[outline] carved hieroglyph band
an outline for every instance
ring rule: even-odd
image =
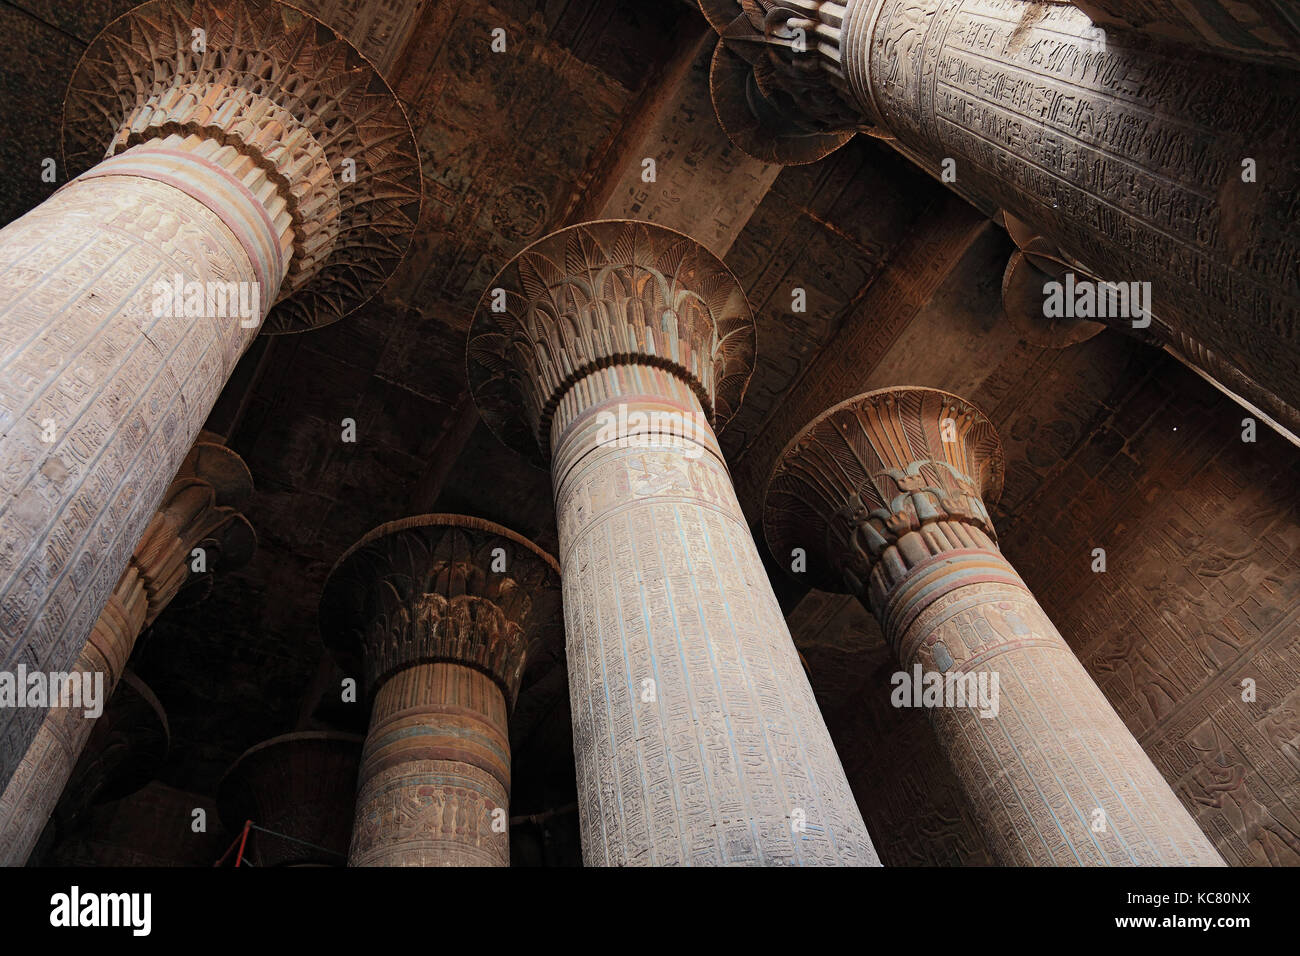
[[[194,549],[202,547],[204,573],[238,568],[252,556],[257,537],[240,511],[252,493],[252,478],[239,456],[223,446],[200,442],[191,450],[136,548],[130,562],[96,622],[72,669],[74,673],[103,674],[103,694],[109,698],[123,674],[139,633],[166,608],[194,572]],[[67,784],[97,722],[80,708],[51,706],[40,728],[0,797],[0,865],[21,866],[28,858]]]
[[[419,213],[419,171],[414,139],[401,107],[383,81],[345,41],[299,10],[270,0],[155,0],[122,15],[88,46],[79,63],[64,103],[64,168],[82,175],[0,233],[0,669],[66,670],[75,660],[224,383],[282,291],[296,293],[280,302],[269,324],[287,332],[331,322],[375,293],[402,258]],[[160,308],[159,283],[256,291],[257,306],[246,316],[204,308]],[[42,718],[38,708],[0,712],[0,785],[7,783]]]

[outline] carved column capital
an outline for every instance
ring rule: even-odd
[[[826,0],[699,0],[701,9],[720,36],[709,77],[717,120],[736,146],[759,160],[787,165],[815,162],[842,146],[858,132],[876,133],[876,128],[865,121],[861,109],[846,88],[841,61],[841,39],[846,17],[846,3]]]
[[[105,28],[83,53],[63,103],[65,166],[75,174],[146,143],[150,154],[162,148],[175,170],[149,172],[185,190],[184,161],[222,165],[265,206],[269,223],[281,246],[267,278],[283,300],[264,326],[270,332],[300,331],[335,321],[374,295],[404,256],[418,218],[422,186],[415,140],[402,106],[376,70],[344,40],[309,15],[273,0],[156,0],[132,9]],[[157,167],[159,156],[134,157]],[[135,170],[129,162],[116,168],[127,175]]]
[[[795,547],[805,549],[810,583],[824,590],[865,594],[868,578],[888,553],[886,564],[922,558],[941,545],[922,536],[908,545],[926,549],[926,555],[910,555],[911,547],[896,548],[902,538],[938,523],[955,523],[973,528],[991,544],[997,538],[985,504],[999,498],[1005,469],[1001,442],[985,414],[964,399],[933,388],[897,387],[868,392],[836,405],[809,423],[784,449],[769,480],[764,509],[764,532],[774,555],[783,560]],[[901,578],[906,568],[881,568],[887,576]]]
[[[238,831],[248,819],[271,833],[257,832],[252,842],[258,865],[343,865],[347,857],[363,738],[354,734],[312,731],[290,733],[263,741],[243,753],[226,772],[218,786],[217,804],[222,821],[229,830]]]
[[[718,259],[691,238],[647,222],[590,222],[551,234],[521,252],[488,289],[470,332],[467,351],[471,389],[484,418],[506,443],[551,466],[566,610],[566,647],[584,860],[592,865],[875,864],[875,855],[740,510],[713,429],[735,414],[755,362],[755,321],[738,282]],[[816,835],[798,835],[791,820],[817,818]]]
[[[985,502],[997,499],[1003,476],[1003,451],[990,421],[967,401],[931,388],[901,387],[864,394],[837,405],[812,422],[785,450],[770,480],[765,508],[765,530],[774,551],[803,547],[817,587],[854,592],[873,612],[900,666],[890,683],[917,688],[911,703],[930,707],[930,721],[964,789],[991,849],[1001,863],[1016,865],[1212,865],[1222,861],[994,542]],[[931,704],[921,702],[921,684],[949,689]],[[1110,823],[1100,830],[1090,822],[1099,816]]]
[[[552,420],[562,399],[582,378],[615,365],[641,365],[664,369],[688,385],[714,426],[719,428],[738,408],[753,369],[756,343],[755,322],[740,283],[717,257],[688,236],[647,222],[608,220],[579,224],[553,233],[524,248],[491,282],[476,313],[467,348],[468,375],[475,401],[487,424],[501,440],[543,466],[550,456]]]
[[[386,524],[369,533],[339,559],[327,580],[321,602],[320,619],[325,641],[349,671],[363,676],[368,697],[394,674],[418,664],[457,663],[487,674],[500,687],[508,704],[513,706],[530,650],[561,640],[559,568],[554,559],[524,537],[491,522],[460,515],[422,515]]]
[[[181,588],[199,576],[208,582],[216,568],[231,570],[248,562],[257,546],[256,533],[241,511],[254,491],[251,474],[240,456],[224,446],[200,441],[191,449],[134,552],[128,569],[137,575],[149,602],[145,624],[151,623],[168,606]],[[195,571],[196,549],[202,549],[202,571]]]
[[[323,638],[347,670],[364,675],[371,716],[360,771],[349,865],[509,865],[508,813],[510,776],[508,721],[530,654],[561,644],[560,583],[557,562],[530,541],[498,525],[473,517],[441,514],[407,518],[374,529],[340,559],[327,580],[319,611]]]

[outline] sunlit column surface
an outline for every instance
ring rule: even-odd
[[[192,5],[161,0],[136,8],[110,24],[86,49],[70,83],[64,109],[64,172],[80,175],[0,234],[0,670],[64,671],[73,664],[236,362],[260,328],[296,331],[332,322],[373,294],[404,254],[419,205],[419,173],[413,138],[402,109],[380,78],[348,44],[296,9],[266,0],[203,0]],[[0,710],[0,785],[7,783],[42,720],[41,707]]]

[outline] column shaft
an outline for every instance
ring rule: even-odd
[[[1119,38],[1099,36],[1085,15],[1068,5],[1039,7],[1014,0],[967,0],[919,4],[885,0],[856,4],[844,34],[845,76],[858,101],[883,121],[902,149],[932,171],[954,158],[958,181],[1038,228],[1093,276],[1115,282],[1150,281],[1160,318],[1225,357],[1252,378],[1294,403],[1300,367],[1300,274],[1295,265],[1296,204],[1294,164],[1287,162],[1279,141],[1296,122],[1296,98],[1265,71],[1227,61],[1209,64],[1148,48],[1127,48]],[[1256,182],[1243,182],[1243,161],[1250,158],[1265,168]]]
[[[770,479],[763,521],[772,550],[781,561],[796,548],[806,548],[810,584],[853,593],[874,613],[903,670],[894,674],[893,706],[924,706],[994,856],[1005,865],[1221,865],[1223,861],[999,550],[984,498],[995,501],[1002,487],[1003,455],[999,439],[985,416],[964,400],[934,389],[902,387],[858,395],[818,416],[787,446]]]
[[[879,864],[739,506],[713,430],[739,408],[753,366],[756,327],[742,288],[722,263],[692,238],[647,222],[608,220],[572,225],[526,247],[490,284],[470,332],[467,350],[471,388],[486,421],[505,442],[551,467],[559,534],[583,858],[592,865]]]
[[[907,535],[883,554],[871,581],[869,607],[877,615],[905,673],[939,686],[939,680],[962,681],[965,706],[938,705],[928,710],[935,733],[962,786],[991,851],[1003,865],[1203,865],[1220,863],[1217,854],[1019,577],[981,530],[958,522],[937,522]],[[979,695],[992,689],[993,713],[982,710]]]
[[[140,145],[100,165],[0,232],[0,413],[4,427],[0,491],[0,667],[11,670],[21,661],[31,670],[65,670],[72,664],[236,362],[263,316],[245,324],[238,315],[218,316],[158,302],[155,284],[231,282],[260,290],[261,303],[273,302],[284,267],[268,210],[245,182],[260,172],[231,148],[173,136],[163,143]],[[0,782],[7,782],[43,716],[38,709],[20,709],[0,716]]]
[[[39,839],[97,722],[86,714],[86,708],[51,706],[11,779],[0,794],[0,866],[21,866],[26,862]],[[102,706],[106,704],[123,672],[138,633],[144,626],[149,603],[140,577],[134,568],[128,568],[110,597],[71,670],[75,674],[103,674]]]
[[[362,760],[354,829],[349,861],[350,866],[506,866],[509,862],[508,823],[510,764],[506,701],[499,686],[488,675],[459,664],[435,663],[411,666],[385,682],[376,695]]]
[[[193,447],[136,547],[130,563],[110,595],[72,669],[73,675],[102,674],[102,706],[111,698],[142,630],[163,612],[195,570],[195,549],[201,546],[203,572],[238,567],[250,558],[257,538],[238,509],[252,493],[252,478],[239,456],[222,446],[201,442]],[[0,865],[21,865],[28,857],[65,788],[98,719],[82,707],[61,707],[52,702],[42,724],[0,797]]]
[[[555,559],[512,531],[474,517],[456,515],[422,515],[378,527],[349,550],[333,568],[323,593],[320,618],[326,642],[348,672],[363,674],[372,715],[363,751],[349,866],[509,866],[510,711],[519,692],[530,652],[552,653],[559,642],[560,587]]]
[[[1209,350],[1283,405],[1300,406],[1300,271],[1297,267],[1300,184],[1291,139],[1300,111],[1289,73],[1234,61],[1189,55],[1094,29],[1087,16],[1068,3],[1032,3],[1015,0],[853,0],[843,4],[801,0],[758,0],[744,9],[734,0],[700,0],[723,36],[714,69],[714,97],[724,124],[741,147],[762,154],[775,140],[808,162],[841,144],[827,131],[868,128],[983,209],[1009,212],[1055,243],[1078,271],[1111,283],[1151,283],[1151,310],[1172,332],[1173,346]],[[1131,306],[1115,317],[1119,325],[1142,319]],[[808,40],[796,46],[796,27]]]
[[[333,322],[372,295],[404,255],[419,208],[418,158],[406,114],[381,78],[348,44],[313,18],[274,0],[149,0],[114,20],[86,47],[69,84],[63,112],[64,167],[82,174],[0,234],[0,662],[0,667],[63,672],[74,662],[153,512],[242,352],[282,295],[270,323],[274,330],[299,330]],[[6,784],[37,729],[43,711],[35,706],[0,713],[0,785]]]
[[[582,378],[564,398],[553,422],[553,458],[584,860],[590,865],[875,863],[872,848],[738,502],[714,436],[692,389],[670,372],[642,365],[623,365]],[[601,436],[602,414],[661,423],[653,442]]]

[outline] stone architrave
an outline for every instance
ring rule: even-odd
[[[462,515],[422,515],[382,525],[364,537],[340,559],[327,580],[319,617],[325,640],[348,672],[362,676],[371,717],[361,762],[349,866],[506,866],[509,862],[510,747],[507,723],[530,655],[561,639],[559,571],[554,559],[525,538],[490,522]]]
[[[372,295],[404,256],[417,217],[421,180],[414,139],[402,108],[378,74],[343,40],[298,9],[268,0],[154,0],[116,19],[86,48],[69,86],[63,116],[64,171],[78,176],[0,234],[0,670],[65,671],[73,664],[234,365],[260,328],[293,332],[334,321]],[[0,711],[0,787],[7,783],[41,723],[39,707]]]
[[[1189,56],[1095,29],[1085,14],[1069,4],[993,0],[699,0],[720,36],[711,79],[717,117],[736,145],[762,160],[791,163],[817,160],[860,131],[875,135],[984,210],[1002,210],[1054,245],[1075,272],[1122,287],[1125,295],[1106,293],[1115,323],[1144,330],[1185,360],[1211,363],[1201,370],[1281,421],[1300,404],[1300,272],[1300,169],[1293,160],[1300,110],[1291,73],[1248,63]],[[1132,283],[1150,283],[1151,308],[1143,315],[1133,304],[1145,289]]]
[[[589,865],[879,864],[735,495],[713,429],[735,414],[755,362],[755,324],[741,287],[721,262],[688,236],[645,222],[597,221],[565,228],[528,246],[488,285],[471,329],[467,348],[471,390],[486,422],[502,440],[551,470],[559,531],[569,679],[583,855]]]
[[[247,563],[256,546],[256,534],[241,512],[253,492],[252,478],[241,458],[224,446],[201,442],[191,449],[153,518],[71,670],[74,675],[103,674],[103,705],[112,697],[140,633],[157,618],[186,583],[219,570],[230,571]],[[0,797],[0,865],[20,865],[28,858],[60,798],[97,722],[81,707],[51,706],[33,741]]]
[[[1221,865],[1223,861],[1000,551],[986,504],[1000,496],[1004,465],[1000,441],[985,415],[961,398],[930,388],[902,387],[869,392],[836,405],[814,420],[787,446],[771,476],[763,520],[768,543],[778,557],[803,548],[810,583],[820,589],[855,594],[875,616],[902,669],[894,675],[893,704],[927,707],[934,731],[963,788],[990,850],[1001,863],[1015,865]]]

